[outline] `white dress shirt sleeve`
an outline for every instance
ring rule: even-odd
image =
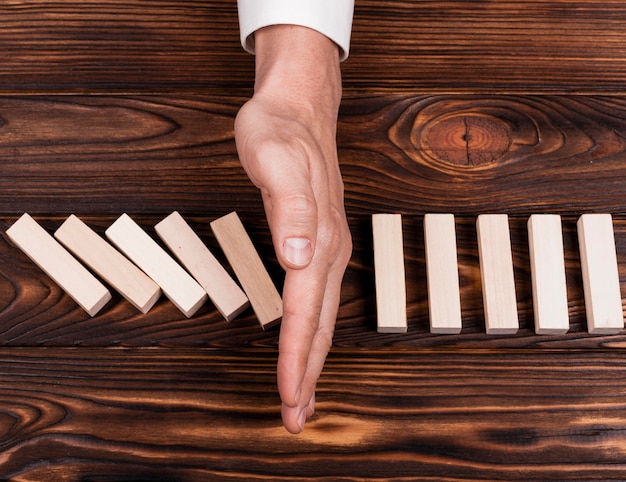
[[[254,54],[254,31],[266,26],[281,24],[290,24],[304,26],[315,30],[327,36],[339,46],[341,60],[348,58],[354,6],[354,0],[238,0],[239,19],[241,43],[246,51]]]

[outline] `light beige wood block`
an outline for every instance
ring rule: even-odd
[[[159,285],[166,296],[185,316],[190,317],[201,307],[208,297],[203,288],[145,231],[127,214],[122,214],[105,232],[106,237],[151,278]]]
[[[247,296],[258,320],[262,328],[266,328],[278,322],[282,316],[282,300],[261,259],[236,212],[232,212],[211,222],[211,227],[216,238],[233,269]]]
[[[454,214],[425,214],[424,219],[424,235],[430,322],[430,332],[435,333],[456,334],[461,332],[462,324],[458,264],[455,221]]]
[[[383,213],[372,215],[375,279],[377,314],[377,331],[383,333],[405,333],[408,328],[406,305],[406,287],[404,259],[402,221],[401,214],[389,214]]]
[[[7,236],[36,264],[51,278],[93,318],[112,297],[110,291],[74,257],[49,233],[32,218],[29,214],[25,213],[6,231]]]
[[[508,216],[504,214],[484,214],[477,217],[477,229],[481,276],[486,329],[487,334],[515,334],[519,328],[511,245]]]
[[[618,332],[624,328],[624,322],[615,241],[611,214],[585,214],[580,217],[577,224],[585,301],[588,329],[589,333],[610,334]]]
[[[560,215],[535,214],[530,216],[527,224],[529,241],[529,247],[535,327],[536,334],[563,334],[569,330],[569,319],[562,228]]]
[[[142,271],[75,215],[71,215],[56,231],[54,235],[63,245],[132,304],[143,313],[147,313],[160,297],[162,291],[157,284]]]
[[[226,320],[230,321],[249,306],[249,300],[243,291],[236,283],[182,216],[177,212],[173,212],[155,226],[156,232],[179,260],[204,289],[213,303]]]

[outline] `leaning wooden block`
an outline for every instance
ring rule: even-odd
[[[7,236],[35,263],[47,274],[93,318],[112,297],[108,289],[96,278],[42,227],[26,212],[6,231]]]
[[[161,295],[161,290],[157,284],[75,215],[71,215],[55,232],[55,237],[69,250],[143,313],[147,313]]]
[[[618,268],[612,218],[610,214],[585,214],[580,217],[577,224],[585,301],[588,329],[589,333],[612,334],[618,332],[624,328],[624,324]]]
[[[174,212],[155,226],[156,232],[208,294],[210,299],[226,320],[230,321],[249,306],[249,301],[244,292],[235,282],[207,247],[178,212]]]
[[[430,321],[430,332],[437,333],[455,334],[460,333],[462,326],[459,279],[455,223],[454,214],[425,214],[424,219],[424,234]]]
[[[375,279],[377,314],[377,331],[383,333],[403,333],[407,331],[408,325],[406,307],[406,292],[402,224],[401,214],[388,214],[384,213],[372,215]]]
[[[512,334],[517,332],[519,328],[511,245],[508,218],[506,214],[484,214],[477,217],[477,229],[481,276],[486,328],[487,334]]]
[[[211,222],[211,227],[216,238],[233,269],[246,294],[262,328],[266,328],[278,322],[282,316],[282,299],[261,260],[237,213],[232,212]]]
[[[140,268],[161,287],[164,293],[187,317],[191,317],[203,304],[208,298],[206,293],[198,283],[162,248],[134,221],[126,214],[122,214],[105,232],[106,236]]]
[[[538,214],[530,215],[528,225],[529,248],[534,312],[536,334],[563,334],[569,330],[569,320],[563,242],[561,219],[560,215]]]

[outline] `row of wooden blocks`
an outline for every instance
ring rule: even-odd
[[[588,331],[592,333],[612,334],[624,329],[624,321],[613,224],[611,214],[583,214],[578,220],[577,225]],[[530,216],[527,226],[528,230],[535,329],[536,334],[561,334],[569,331],[569,318],[561,219],[559,215],[537,214]],[[486,333],[491,334],[514,334],[519,328],[515,284],[508,218],[506,214],[483,214],[478,217],[476,222]],[[430,327],[432,333],[459,333],[462,328],[455,225],[453,214],[426,214],[424,218],[424,231]],[[401,333],[407,331],[406,295],[403,248],[402,220],[400,214],[374,214],[373,219],[373,231],[378,331],[386,333]]]
[[[179,262],[173,257],[127,214],[120,216],[104,233],[110,244],[75,215],[71,215],[52,235],[26,212],[5,232],[9,238],[16,245],[58,284],[91,316],[95,316],[113,297],[101,279],[116,290],[143,313],[148,313],[163,293],[186,317],[191,317],[209,299],[229,322],[251,304],[263,329],[276,322],[282,317],[282,300],[241,222],[235,211],[213,221],[211,227],[242,288],[234,280],[178,212],[174,212],[155,226],[155,231]]]
[[[120,216],[104,233],[114,247],[73,214],[51,235],[28,214],[24,214],[6,231],[6,235],[93,317],[113,298],[108,289],[87,267],[122,295],[142,312],[147,313],[163,293],[189,318],[209,299],[229,322],[251,304],[262,327],[267,328],[282,317],[282,300],[236,213],[232,213],[210,222],[213,232],[241,285],[241,289],[179,213],[175,211],[155,226],[155,231],[181,264],[176,261],[127,214]],[[588,329],[590,333],[614,333],[623,329],[624,322],[612,217],[608,214],[584,214],[577,222]],[[529,217],[528,229],[535,328],[536,334],[559,334],[569,331],[569,319],[561,220],[559,215],[536,214]],[[519,326],[508,218],[505,214],[484,214],[477,217],[477,232],[486,333],[491,334],[513,334]],[[459,279],[454,214],[425,214],[424,231],[430,323],[432,333],[459,333],[462,328]],[[372,216],[377,307],[378,332],[406,332],[408,327],[403,245],[402,220],[400,214],[376,214]]]

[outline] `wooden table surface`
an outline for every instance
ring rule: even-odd
[[[147,229],[177,209],[223,261],[208,222],[236,209],[279,288],[283,277],[274,256],[260,198],[238,162],[233,136],[233,118],[252,91],[254,59],[239,46],[236,1],[2,1],[0,14],[0,480],[93,482],[253,480],[626,480],[626,334],[591,336],[587,332],[575,222],[582,213],[604,212],[613,214],[623,294],[626,282],[626,3],[618,1],[457,2],[356,1],[351,57],[343,65],[345,91],[338,127],[339,157],[346,185],[346,208],[356,247],[345,277],[334,345],[319,383],[316,414],[302,435],[292,436],[282,428],[275,379],[278,329],[261,330],[250,309],[228,324],[209,303],[189,320],[164,298],[145,316],[118,296],[92,319],[7,240],[5,229],[26,211],[52,232],[72,212],[101,232],[125,211]],[[562,214],[571,329],[567,335],[534,335],[526,221],[533,212]],[[489,212],[509,213],[521,330],[515,337],[485,335],[475,227],[476,215]],[[463,329],[460,335],[429,334],[422,220],[429,211],[457,214]],[[377,334],[370,217],[379,212],[403,213],[409,331],[403,334]]]

